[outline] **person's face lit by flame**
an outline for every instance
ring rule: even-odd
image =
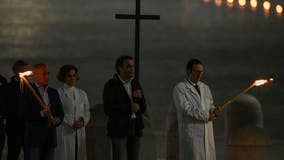
[[[39,85],[43,87],[44,87],[48,86],[49,76],[49,72],[47,66],[42,66],[35,68],[33,71],[33,77],[35,82]]]

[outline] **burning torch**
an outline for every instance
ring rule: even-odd
[[[211,113],[210,117],[214,117],[219,114],[233,102],[242,95],[247,92],[253,88],[257,86],[261,86],[265,84],[271,83],[274,79],[272,78],[268,78],[270,79],[263,79],[255,80],[254,83],[253,83],[247,87],[247,88],[242,91],[237,95],[231,99],[229,100],[220,107],[219,107],[212,112],[214,113]]]
[[[31,71],[28,71],[20,73],[19,72],[20,82],[21,91],[24,83],[25,83],[31,92],[32,94],[36,99],[39,103],[42,109],[43,108],[46,106],[42,100],[31,85],[30,84],[26,78],[25,76],[29,76],[32,75],[33,72]],[[51,119],[53,118],[52,114],[51,113],[49,118]]]

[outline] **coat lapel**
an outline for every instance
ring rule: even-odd
[[[53,104],[53,99],[52,94],[50,90],[50,88],[48,88],[47,91],[50,105]]]
[[[42,102],[43,102],[43,99],[39,91],[38,90],[37,86],[34,84],[33,83],[32,87],[35,91],[37,95],[38,95]],[[38,103],[39,105],[41,104],[39,103]]]
[[[55,103],[53,95],[49,87],[47,90],[49,101],[50,109],[53,115],[54,113],[54,107],[53,109],[54,105],[54,101]]]
[[[68,103],[68,106],[70,106],[74,107],[74,103],[75,103],[74,98],[74,96],[73,98],[71,94],[70,96],[70,94],[66,88],[62,87],[62,92],[64,95],[64,100],[67,105]],[[73,114],[74,112],[74,108],[73,109]],[[76,98],[76,95],[75,96]]]
[[[131,102],[131,100],[127,92],[126,91],[126,90],[123,84],[120,79],[119,80],[117,73],[114,77],[114,79],[116,79],[120,85],[118,85],[122,88],[120,89],[123,90],[123,95],[124,93],[127,98],[128,98],[129,102]],[[131,82],[132,92],[133,90],[133,86]]]
[[[186,79],[184,82],[187,88],[190,93],[190,95],[192,95],[196,100],[200,102],[201,97],[195,88],[188,82],[187,81]],[[200,91],[202,95],[201,88],[200,90]]]
[[[123,91],[123,92],[130,102],[131,102],[131,100],[127,92],[126,91],[126,90],[122,82],[120,80],[121,87]]]

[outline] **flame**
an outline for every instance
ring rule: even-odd
[[[238,0],[239,5],[240,7],[244,7],[246,4],[246,0]]]
[[[211,1],[209,0],[203,0],[204,3],[209,3]]]
[[[277,4],[276,6],[276,10],[277,14],[282,14],[283,10],[283,7],[281,5]]]
[[[274,80],[273,78],[268,78],[270,79],[263,79],[257,80],[254,82],[254,86],[260,86],[270,82]]]
[[[233,7],[234,3],[234,0],[227,0],[227,6],[229,7]]]
[[[222,0],[215,0],[215,4],[218,8],[219,7],[222,5]]]
[[[254,83],[255,86],[258,86],[263,85],[269,81],[267,80],[256,80]]]
[[[258,4],[257,0],[250,0],[250,4],[252,9],[255,10]]]
[[[31,71],[27,71],[25,72],[21,72],[19,73],[19,77],[29,76],[32,75],[33,72]]]
[[[268,1],[264,1],[263,3],[263,7],[265,10],[269,10],[271,6],[271,3]]]

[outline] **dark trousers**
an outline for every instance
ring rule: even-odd
[[[2,159],[2,153],[5,143],[5,128],[3,122],[2,124],[0,119],[0,160]]]
[[[18,134],[12,133],[14,134],[9,134],[7,135],[8,139],[7,141],[8,147],[8,149],[7,160],[18,160],[21,150],[23,146],[23,134]],[[20,133],[22,133],[21,131]]]
[[[24,155],[25,160],[52,160],[56,159],[53,157],[55,156],[54,153],[54,148],[50,147],[42,147],[38,148],[27,148],[23,149],[25,150],[25,157]]]
[[[124,138],[111,137],[112,151],[112,160],[125,160],[125,155],[127,155],[127,160],[139,160],[140,141],[140,138],[132,135]]]

